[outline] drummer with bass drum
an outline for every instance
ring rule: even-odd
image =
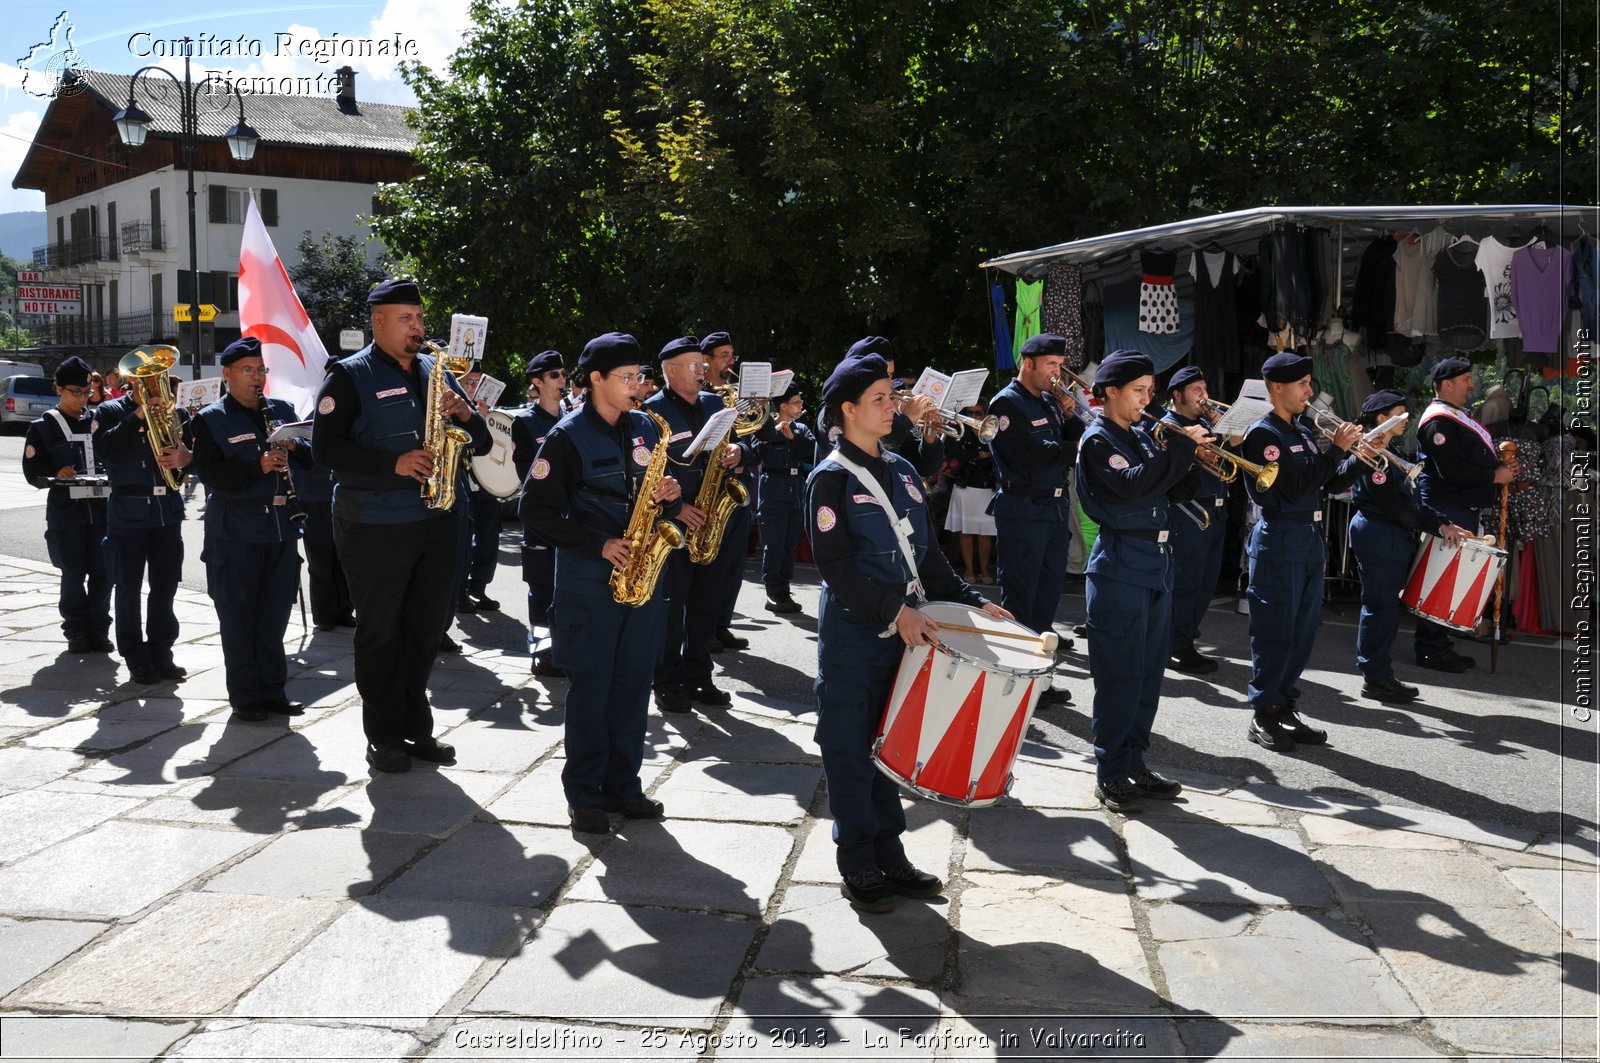
[[[986,601],[957,577],[935,539],[917,471],[905,458],[883,448],[896,414],[888,366],[880,353],[862,353],[860,344],[832,371],[821,393],[832,423],[843,428],[836,448],[819,463],[808,480],[805,507],[810,538],[821,577],[821,602],[818,626],[819,663],[815,689],[819,710],[816,738],[821,750],[843,894],[858,911],[878,913],[893,910],[895,895],[926,899],[942,892],[941,880],[910,865],[901,840],[906,824],[898,786],[872,764],[871,751],[875,731],[887,705],[904,646],[928,645],[937,639],[937,625],[915,607],[929,597],[980,606],[992,616],[1011,620],[1009,612]]]

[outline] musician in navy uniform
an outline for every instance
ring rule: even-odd
[[[326,467],[311,463],[296,476],[296,489],[306,518],[303,528],[303,548],[309,583],[308,597],[313,625],[320,632],[332,631],[337,627],[355,628],[355,618],[348,586],[334,540],[333,513],[333,476]],[[324,367],[325,372],[330,371],[336,360],[331,357]],[[309,454],[309,445],[300,452]]]
[[[640,351],[631,335],[608,333],[588,341],[577,363],[577,376],[588,385],[588,400],[549,430],[529,471],[518,510],[525,525],[556,552],[552,660],[571,680],[565,707],[565,760],[562,782],[573,829],[587,833],[610,833],[609,812],[631,819],[655,819],[664,814],[663,804],[644,796],[640,777],[651,683],[664,635],[667,602],[660,581],[649,599],[636,607],[616,601],[610,583],[613,571],[629,566],[633,546],[625,536],[660,435],[656,422],[633,406],[632,391],[638,378]],[[682,489],[669,468],[651,494],[662,506],[661,519],[676,517]]]
[[[755,434],[760,468],[758,517],[763,541],[762,573],[768,611],[780,614],[800,613],[802,607],[793,598],[791,587],[795,564],[795,553],[804,530],[803,485],[816,461],[817,443],[809,428],[799,420],[805,407],[798,383],[792,382],[784,393],[774,400],[774,416]]]
[[[218,356],[226,388],[224,396],[200,410],[193,422],[194,474],[207,489],[202,560],[206,568],[208,592],[218,612],[228,695],[235,720],[262,721],[272,714],[299,716],[305,706],[286,697],[287,663],[283,642],[299,585],[300,558],[297,545],[304,520],[292,481],[295,471],[310,466],[308,450],[292,439],[273,446],[267,441],[275,424],[298,421],[294,407],[286,400],[264,397],[267,372],[257,337],[240,337]]]
[[[1298,681],[1308,661],[1321,617],[1326,557],[1324,510],[1327,494],[1340,491],[1353,480],[1355,472],[1340,463],[1361,432],[1356,424],[1342,423],[1325,453],[1318,446],[1319,433],[1300,419],[1313,395],[1312,358],[1281,352],[1263,362],[1263,375],[1273,410],[1250,426],[1242,445],[1242,456],[1252,465],[1278,464],[1277,478],[1270,488],[1261,491],[1250,474],[1245,474],[1247,491],[1262,513],[1247,542],[1252,673],[1246,693],[1254,714],[1247,737],[1267,750],[1287,752],[1299,745],[1325,744],[1327,733],[1308,724],[1297,712]]]
[[[1453,546],[1462,543],[1472,533],[1418,500],[1409,481],[1398,467],[1377,471],[1353,457],[1355,514],[1350,523],[1350,541],[1361,579],[1361,608],[1356,640],[1356,662],[1365,679],[1362,696],[1395,705],[1414,701],[1420,691],[1396,678],[1391,654],[1401,615],[1400,597],[1417,549],[1417,532],[1441,537]],[[1361,426],[1369,432],[1395,416],[1406,412],[1405,398],[1397,392],[1385,390],[1370,395],[1361,407]],[[1406,431],[1403,422],[1372,442],[1374,449],[1385,450]]]
[[[997,573],[1002,603],[1022,623],[1042,633],[1051,632],[1065,581],[1071,537],[1068,483],[1084,426],[1072,413],[1074,404],[1064,389],[1052,390],[1050,381],[1060,373],[1065,354],[1065,337],[1044,333],[1029,338],[1022,346],[1019,374],[990,401],[989,414],[999,417],[999,430],[991,445],[998,488],[989,510],[995,519],[997,536]],[[1070,694],[1062,687],[1044,691],[1041,701],[1071,702]]]
[[[1518,473],[1515,458],[1503,461],[1489,433],[1464,409],[1474,389],[1470,361],[1454,356],[1441,361],[1432,369],[1435,397],[1421,415],[1416,433],[1417,453],[1423,467],[1418,486],[1421,502],[1476,536],[1481,532],[1482,513],[1494,510],[1502,485],[1510,483]],[[1473,667],[1476,659],[1455,651],[1447,628],[1419,616],[1413,645],[1417,663],[1423,668],[1454,673]]]
[[[465,562],[458,578],[458,596],[456,608],[457,613],[496,612],[501,604],[488,594],[498,563],[502,500],[483,488],[472,473],[469,463],[463,462],[463,473],[469,500],[464,548]],[[484,375],[476,365],[458,381],[478,413],[486,418],[490,408],[476,397]]]
[[[335,537],[356,610],[355,677],[362,700],[368,764],[379,772],[408,772],[413,758],[435,763],[453,763],[454,748],[435,739],[426,685],[450,618],[465,498],[458,490],[453,513],[426,507],[419,491],[433,470],[435,455],[424,446],[433,358],[419,353],[425,330],[419,288],[410,280],[388,279],[369,293],[373,343],[337,363],[324,381],[313,425],[313,460],[334,470]],[[492,445],[489,430],[455,382],[450,380],[440,404],[445,419],[470,433],[472,453],[486,453]]]
[[[749,647],[749,640],[730,630],[747,558],[751,524],[757,508],[758,488],[753,445],[741,448],[739,462],[729,470],[728,480],[736,479],[745,486],[750,505],[737,508],[730,516],[721,549],[711,565],[721,583],[716,594],[722,608],[709,646],[710,653],[718,653],[725,649],[743,650]],[[708,383],[738,386],[739,375],[736,369],[737,359],[730,335],[722,331],[713,331],[703,336],[700,342],[707,361],[706,378]],[[650,397],[641,390],[641,401]]]
[[[1229,488],[1207,465],[1197,462],[1190,480],[1192,495],[1184,507],[1189,515],[1175,514],[1170,527],[1174,569],[1172,596],[1172,635],[1168,668],[1188,674],[1208,674],[1218,670],[1218,662],[1199,653],[1195,644],[1219,580],[1227,525],[1226,502]],[[1179,429],[1196,426],[1209,429],[1216,417],[1207,408],[1208,382],[1200,369],[1190,366],[1179,369],[1167,383],[1173,407],[1161,419]],[[1198,513],[1206,515],[1203,528]]]
[[[184,678],[187,673],[172,657],[179,630],[173,604],[182,573],[184,546],[181,531],[185,510],[182,489],[169,486],[161,471],[171,471],[180,477],[193,458],[188,445],[188,410],[173,406],[170,412],[176,430],[173,439],[155,456],[147,436],[146,408],[163,406],[159,375],[128,377],[128,389],[121,397],[103,403],[96,409],[98,453],[110,478],[112,493],[107,502],[106,565],[114,590],[116,648],[128,665],[134,682],[145,685]],[[140,593],[148,575],[148,593]]]
[[[560,404],[566,387],[566,376],[561,354],[554,350],[545,350],[531,359],[526,369],[530,403],[513,418],[511,429],[513,445],[512,461],[519,481],[525,484],[538,450],[551,430],[564,414]],[[528,586],[527,601],[532,673],[548,677],[563,675],[551,659],[549,615],[554,592],[555,552],[551,544],[542,542],[524,522],[522,548],[522,572],[524,581]]]
[[[667,627],[663,655],[655,677],[656,703],[663,713],[689,713],[694,702],[715,706],[731,706],[731,695],[713,685],[710,644],[725,615],[726,572],[714,561],[703,566],[692,563],[686,550],[673,553],[662,576],[667,600]],[[748,445],[729,440],[712,456],[703,452],[688,460],[685,453],[708,419],[726,407],[721,395],[701,388],[707,366],[699,339],[684,336],[666,343],[660,353],[666,385],[642,407],[665,420],[671,428],[672,473],[681,485],[683,503],[677,519],[691,530],[700,528],[709,517],[696,503],[708,460],[718,460],[729,471],[749,460]],[[731,546],[725,534],[718,556],[728,549],[742,550],[742,546]],[[729,535],[739,521],[730,518]],[[732,480],[731,471],[723,484]]]
[[[895,407],[887,364],[879,354],[850,354],[836,367],[824,386],[821,399],[842,431],[839,443],[817,466],[808,480],[805,506],[811,540],[822,581],[818,629],[817,728],[844,896],[861,912],[889,912],[896,895],[919,898],[939,895],[941,880],[910,865],[901,841],[906,822],[898,786],[872,764],[871,747],[905,648],[933,643],[938,626],[915,607],[927,598],[978,605],[994,616],[1010,620],[1012,614],[989,602],[957,577],[935,539],[917,472],[910,462],[881,445],[892,427]],[[892,505],[895,523],[891,524],[876,494]]]
[[[36,488],[48,489],[45,517],[45,538],[51,563],[60,571],[59,610],[69,653],[110,653],[115,649],[108,635],[111,623],[110,604],[112,586],[107,573],[102,541],[106,534],[106,504],[103,487],[52,485],[47,480],[101,475],[104,471],[94,440],[99,425],[89,407],[91,369],[83,359],[70,355],[56,368],[53,379],[60,405],[29,425],[24,445],[22,466],[25,479]]]
[[[1173,800],[1182,787],[1148,768],[1144,756],[1149,747],[1171,635],[1175,557],[1169,538],[1168,494],[1189,478],[1198,443],[1210,437],[1205,426],[1191,425],[1170,429],[1159,447],[1141,419],[1154,394],[1154,366],[1140,351],[1118,350],[1104,358],[1093,381],[1095,395],[1104,402],[1099,419],[1081,437],[1075,478],[1081,507],[1100,527],[1086,566],[1086,603],[1090,669],[1094,684],[1091,730],[1097,763],[1096,798],[1110,810],[1122,813],[1140,811],[1144,798]]]

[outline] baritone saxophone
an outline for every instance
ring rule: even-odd
[[[665,420],[648,410],[641,410],[657,425],[659,436],[645,473],[639,484],[634,505],[625,534],[631,552],[628,567],[614,569],[609,580],[614,600],[620,604],[637,607],[651,600],[663,566],[672,551],[684,546],[684,536],[678,527],[661,516],[662,507],[653,497],[665,474],[671,430]]]

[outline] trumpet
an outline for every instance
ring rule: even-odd
[[[1376,429],[1358,438],[1349,452],[1375,472],[1388,472],[1391,454],[1373,446],[1370,439],[1394,426],[1394,422],[1406,418],[1408,414],[1400,414],[1381,425]],[[1308,409],[1314,426],[1323,437],[1331,441],[1339,429],[1345,422],[1331,411],[1311,405]]]
[[[1253,464],[1236,454],[1210,442],[1197,443],[1196,458],[1206,463],[1211,472],[1223,482],[1230,484],[1236,480],[1242,471],[1248,473],[1253,477],[1257,490],[1265,491],[1271,488],[1280,470],[1275,460],[1263,465]],[[1149,429],[1153,438],[1164,448],[1166,444],[1165,437],[1170,428],[1166,422],[1154,420]]]
[[[1085,428],[1093,426],[1095,415],[1088,407],[1086,399],[1073,393],[1059,374],[1051,377],[1047,389],[1053,396],[1064,397],[1073,401],[1073,415]],[[1063,365],[1060,370],[1085,394],[1091,393],[1092,388],[1070,370]]]
[[[958,439],[965,433],[965,427],[935,410],[927,417],[912,423],[915,430],[925,432],[935,427],[941,437],[953,441]],[[916,397],[915,392],[909,389],[901,389],[890,392],[897,404],[902,405]],[[996,418],[996,431],[998,422]]]
[[[1377,445],[1377,441],[1403,425],[1409,417],[1409,413],[1403,412],[1387,420],[1360,438],[1358,444],[1371,453],[1377,462],[1384,470],[1390,467],[1399,469],[1407,482],[1415,483],[1422,471],[1420,463],[1410,462],[1395,453]]]

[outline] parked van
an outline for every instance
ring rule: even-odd
[[[13,375],[0,380],[0,431],[23,433],[28,424],[59,404],[53,381],[42,376],[26,375]]]
[[[22,376],[43,377],[47,375],[40,364],[4,359],[0,359],[0,378],[12,376]]]

